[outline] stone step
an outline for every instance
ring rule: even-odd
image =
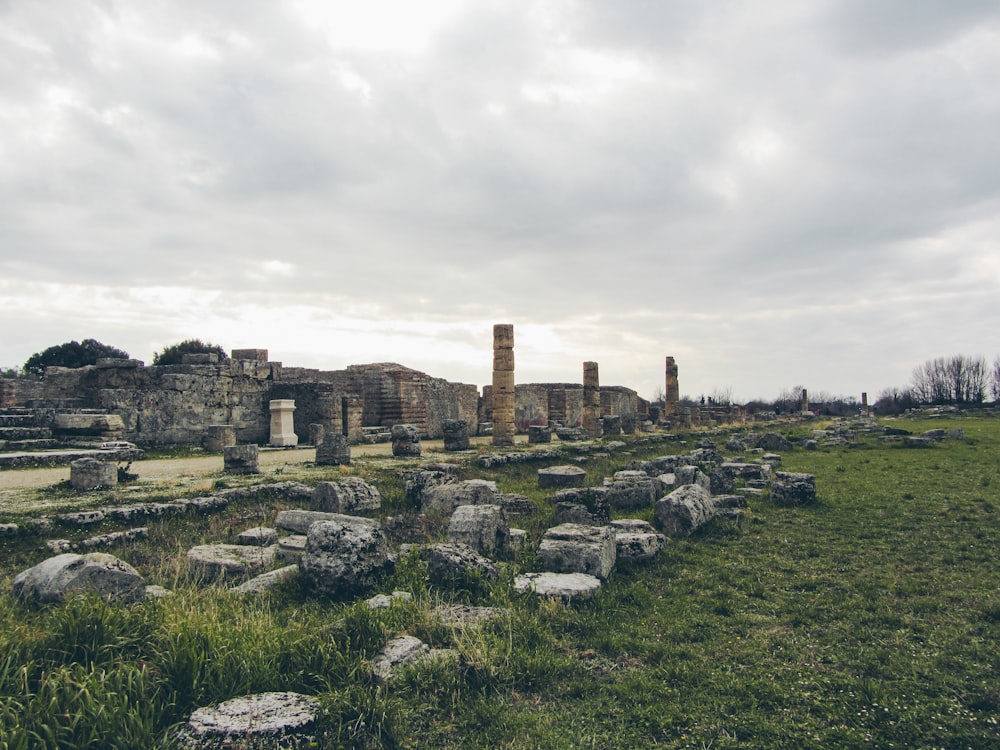
[[[59,447],[59,441],[49,438],[44,439],[12,440],[0,440],[0,452],[49,450]]]
[[[0,428],[15,427],[31,427],[35,425],[35,418],[33,413],[29,411],[25,411],[20,413],[11,413],[11,410],[3,410],[0,414]]]
[[[0,441],[15,441],[45,439],[51,438],[52,434],[50,429],[41,427],[23,426],[0,426]]]
[[[118,446],[104,450],[65,450],[0,453],[0,470],[23,468],[37,468],[69,465],[74,460],[86,457],[95,458],[106,461],[122,461],[141,460],[144,455],[143,451],[135,446],[127,443],[123,443]]]

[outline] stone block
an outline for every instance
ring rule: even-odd
[[[793,472],[777,472],[771,490],[771,497],[774,502],[781,505],[802,505],[816,503],[815,475]]]
[[[497,500],[499,493],[495,482],[488,480],[477,479],[458,482],[450,482],[433,486],[423,492],[421,502],[423,511],[450,514],[459,506],[466,505],[499,504]]]
[[[224,462],[224,472],[231,474],[259,474],[259,467],[258,446],[254,444],[226,446],[223,450]]]
[[[348,438],[342,434],[334,433],[326,433],[321,442],[316,448],[315,462],[317,466],[344,465],[351,465],[351,453]]]
[[[206,544],[195,546],[188,551],[187,556],[189,567],[193,574],[201,578],[212,579],[228,576],[251,576],[260,574],[273,563],[276,549],[273,545],[264,547],[227,544]]]
[[[262,547],[272,545],[276,543],[278,538],[278,533],[276,529],[269,527],[254,527],[239,533],[236,538],[237,545]]]
[[[202,444],[203,448],[206,452],[217,453],[223,452],[226,447],[236,445],[236,431],[234,425],[210,425],[206,428],[206,432],[202,439]]]
[[[351,514],[376,511],[381,508],[381,496],[377,488],[357,477],[349,477],[342,480],[319,483],[314,490],[311,503],[313,510],[336,513]]]
[[[319,701],[312,697],[290,692],[269,692],[234,698],[210,707],[200,708],[192,713],[188,721],[177,733],[177,745],[184,750],[194,750],[204,748],[275,748],[302,749],[315,746],[313,729],[320,709]]]
[[[88,491],[116,486],[118,482],[117,464],[112,462],[106,462],[91,458],[82,458],[74,461],[70,464],[71,475],[70,480],[72,487],[77,490]]]
[[[463,505],[456,508],[450,520],[447,533],[449,541],[453,544],[465,544],[481,554],[494,556],[506,554],[509,550],[509,539],[510,533],[506,515],[499,505],[486,504],[482,505]]]
[[[578,573],[563,573],[542,572],[538,573],[527,573],[516,577],[514,582],[515,590],[520,592],[529,591],[533,592],[540,596],[572,600],[572,599],[589,597],[601,587],[601,581],[596,577],[588,574]]]
[[[568,465],[548,467],[537,471],[538,487],[542,489],[555,488],[582,487],[587,473],[580,467]]]
[[[318,595],[342,598],[367,593],[377,585],[382,577],[394,570],[395,558],[391,555],[387,539],[380,526],[368,519],[343,516],[339,519],[314,523],[308,528],[306,549],[299,563],[305,586]]]
[[[447,451],[461,451],[469,449],[470,443],[469,438],[468,423],[464,420],[450,419],[442,421],[441,425],[443,437],[444,449]]]
[[[145,582],[136,570],[123,561],[107,553],[92,552],[84,555],[65,553],[50,558],[18,574],[14,579],[12,592],[15,597],[43,603],[61,603],[70,596],[81,593],[94,593],[103,598],[116,601],[133,602],[141,600],[145,594]]]
[[[552,435],[552,431],[550,427],[542,425],[529,425],[528,430],[528,440],[529,444],[542,444],[551,443]]]
[[[616,557],[615,533],[610,527],[573,524],[561,524],[546,531],[538,550],[538,558],[542,567],[549,572],[570,573],[585,573],[603,580],[609,576],[614,568]]]
[[[392,452],[395,457],[419,457],[421,454],[421,447],[419,430],[415,425],[409,424],[398,424],[393,426],[391,431],[392,441]]]
[[[271,417],[270,424],[270,434],[269,445],[276,447],[289,447],[298,445],[298,437],[294,431],[294,419],[295,403],[293,399],[274,399],[269,402],[270,413]]]

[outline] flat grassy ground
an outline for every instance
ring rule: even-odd
[[[471,580],[460,590],[430,588],[420,561],[407,557],[379,591],[413,591],[415,603],[372,613],[361,604],[311,601],[294,580],[272,596],[245,600],[187,580],[184,550],[202,541],[229,541],[238,530],[272,520],[275,509],[290,505],[276,496],[232,506],[220,516],[156,522],[149,540],[113,551],[176,595],[126,608],[83,598],[59,607],[38,608],[17,602],[8,595],[14,574],[47,556],[28,533],[0,542],[0,748],[72,747],[169,748],[170,730],[196,707],[253,691],[293,689],[322,698],[322,747],[708,748],[1000,748],[1000,419],[965,418],[894,421],[910,431],[962,427],[967,438],[912,450],[866,437],[859,446],[785,452],[782,470],[815,473],[820,502],[810,507],[778,507],[766,499],[752,500],[750,513],[739,521],[716,521],[687,540],[672,542],[653,564],[619,569],[595,598],[572,606],[512,593],[509,583],[515,569],[531,568],[530,553],[506,565],[506,579],[492,586]],[[389,638],[404,632],[459,651],[459,662],[416,666],[386,687],[370,678],[369,662]],[[541,507],[536,517],[513,520],[537,541],[553,515],[545,494],[535,489],[536,464],[488,471],[467,466],[462,476],[496,478],[502,491],[529,494]],[[396,461],[373,458],[349,470],[379,485],[387,513],[408,513]],[[455,630],[434,618],[431,607],[446,601],[505,607],[508,614],[485,626]],[[585,464],[591,484],[634,459],[690,450],[690,444],[635,445]],[[315,483],[341,473],[304,465],[286,468],[279,478]],[[38,490],[38,499],[72,500],[61,485]],[[171,493],[151,487],[144,494],[160,500]]]

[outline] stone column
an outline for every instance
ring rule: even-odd
[[[468,430],[468,425],[465,420],[453,419],[447,419],[442,421],[442,428],[444,448],[445,451],[461,451],[468,450],[470,445]]]
[[[317,466],[350,465],[351,461],[350,447],[346,436],[338,433],[327,433],[316,447],[315,463]]]
[[[801,410],[803,414],[809,413],[809,405],[808,394],[807,389],[803,388],[802,391],[802,406]]]
[[[202,441],[203,447],[206,452],[221,453],[226,446],[236,445],[236,433],[234,425],[209,425],[204,436]]]
[[[594,362],[583,362],[583,422],[582,426],[590,438],[596,438],[601,436],[600,412],[600,393],[598,363]]]
[[[293,399],[279,399],[270,401],[271,420],[270,425],[270,445],[278,447],[298,445],[298,438],[294,431],[294,424],[293,415],[296,407]]]
[[[869,416],[868,396],[867,392],[862,392],[861,397],[861,412],[863,416]]]
[[[259,461],[258,446],[254,444],[241,445],[226,446],[223,450],[224,464],[224,472],[230,474],[259,474]]]
[[[663,413],[663,417],[670,417],[676,412],[679,401],[679,392],[678,367],[673,356],[666,356],[665,403]]]
[[[497,447],[510,447],[514,445],[515,386],[514,379],[514,354],[513,350],[514,338],[512,324],[496,324],[493,329],[494,341],[494,355],[492,393],[492,446]]]

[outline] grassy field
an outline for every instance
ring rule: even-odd
[[[962,427],[967,437],[913,450],[867,437],[858,446],[785,452],[782,469],[815,473],[819,499],[815,506],[787,508],[757,499],[741,521],[715,521],[688,539],[672,543],[652,564],[618,569],[596,598],[570,605],[512,592],[513,570],[532,566],[531,555],[506,565],[502,582],[453,590],[430,588],[421,561],[406,557],[380,591],[412,591],[415,602],[375,612],[358,603],[312,602],[294,580],[273,595],[249,600],[192,584],[185,574],[184,550],[202,541],[228,541],[241,529],[270,521],[283,500],[270,497],[236,505],[215,517],[171,519],[151,526],[149,539],[114,552],[176,595],[126,608],[83,597],[65,605],[41,608],[18,603],[8,594],[14,574],[46,557],[34,535],[0,540],[0,748],[170,748],[170,732],[193,708],[253,691],[294,690],[320,697],[322,747],[480,748],[988,748],[1000,745],[1000,419],[968,418],[895,421],[911,431]],[[385,686],[371,678],[370,661],[389,638],[401,633],[459,650],[459,662],[418,665]],[[502,491],[526,493],[540,504],[536,517],[514,520],[536,540],[554,517],[530,465],[484,471],[469,466],[462,476],[496,478]],[[374,458],[350,469],[380,486],[387,513],[407,513],[396,461]],[[479,628],[454,629],[432,615],[434,604],[462,602],[506,608],[506,615]],[[632,460],[688,450],[690,444],[637,445],[585,464],[591,484]],[[312,467],[286,468],[280,478],[314,483],[341,473]],[[39,503],[66,494],[64,486],[38,490]]]

